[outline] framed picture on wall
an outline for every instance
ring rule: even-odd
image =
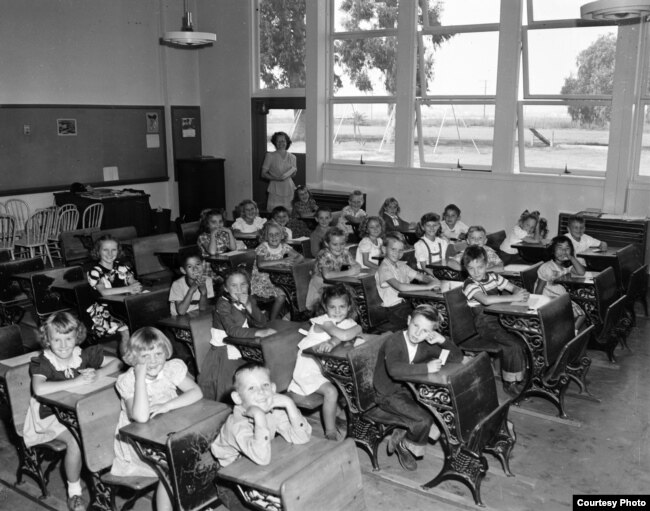
[[[77,136],[77,124],[76,119],[57,119],[57,132],[59,136]]]
[[[196,125],[195,118],[191,117],[183,117],[182,120],[182,138],[192,138],[196,136]]]
[[[157,112],[146,112],[147,129],[147,133],[159,133],[159,117]]]

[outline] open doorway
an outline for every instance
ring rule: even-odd
[[[266,211],[267,193],[268,182],[260,177],[261,169],[267,151],[274,151],[275,149],[270,141],[272,134],[278,131],[282,131],[288,134],[292,141],[290,152],[296,156],[297,174],[292,178],[296,185],[305,184],[305,98],[253,98],[252,103],[252,136],[253,160],[252,169],[253,199],[258,203],[261,211]]]

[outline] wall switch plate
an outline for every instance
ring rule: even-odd
[[[23,127],[23,134],[26,135],[30,135],[31,133],[31,125],[27,124],[26,123]]]

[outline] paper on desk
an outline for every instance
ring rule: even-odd
[[[521,264],[509,264],[504,267],[504,271],[509,272],[520,272],[526,270],[531,267],[529,266],[531,265]]]
[[[104,388],[114,384],[116,380],[116,377],[106,376],[101,376],[91,383],[81,382],[78,383],[68,389],[72,393],[85,395],[90,393]]]
[[[510,305],[522,306],[526,306],[530,310],[535,310],[549,302],[550,302],[551,298],[543,295],[531,294],[529,297],[528,301],[524,301],[514,302]]]
[[[232,250],[234,251],[230,251],[223,254],[221,255],[226,255],[228,256],[233,255],[242,254],[248,251],[249,250]]]
[[[293,238],[289,241],[296,242],[308,241],[310,238],[306,236],[302,236],[302,237]]]
[[[23,355],[18,356],[3,360],[0,360],[0,364],[10,367],[15,367],[30,362],[32,358],[38,356],[38,351],[34,351]]]

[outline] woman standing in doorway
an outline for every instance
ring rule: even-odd
[[[290,137],[284,132],[275,132],[270,139],[276,150],[275,152],[267,152],[264,162],[262,166],[261,177],[270,181],[268,188],[268,199],[266,207],[267,211],[270,211],[277,206],[285,206],[287,210],[291,211],[295,185],[292,178],[297,172],[296,158],[294,154],[287,152],[292,143]]]

